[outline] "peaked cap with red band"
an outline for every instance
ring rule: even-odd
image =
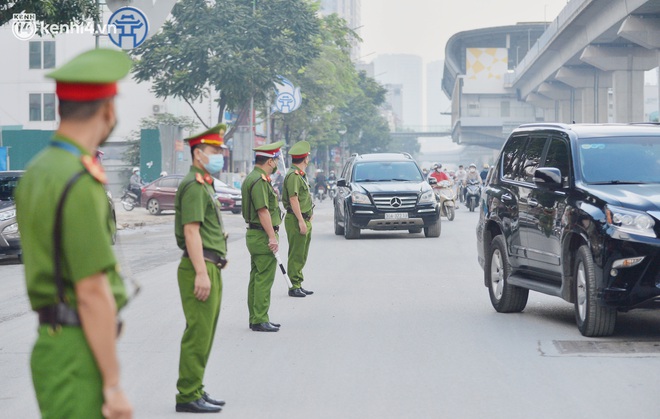
[[[82,53],[57,69],[47,74],[46,77],[54,79],[56,83],[56,94],[60,100],[82,102],[99,100],[114,97],[117,93],[117,81],[125,77],[131,69],[132,61],[125,52],[108,49],[95,49]]]
[[[281,147],[285,144],[281,141],[278,142],[267,144],[254,148],[255,154],[257,156],[261,156],[271,158],[278,158],[281,153]]]
[[[292,146],[288,154],[294,159],[300,159],[305,157],[309,155],[311,150],[311,146],[309,142],[305,141],[300,141]]]
[[[199,134],[184,139],[189,145],[191,147],[201,144],[205,144],[209,145],[223,148],[227,148],[224,144],[224,134],[226,130],[226,124],[219,124]]]

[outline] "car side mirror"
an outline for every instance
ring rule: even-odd
[[[560,170],[556,168],[550,167],[542,167],[535,170],[533,180],[536,185],[556,189],[563,187],[562,175]]]
[[[432,177],[431,176],[428,180],[428,183],[431,185],[436,185],[438,182],[436,178]]]
[[[338,187],[345,187],[347,186],[346,181],[345,179],[338,179],[336,185]]]

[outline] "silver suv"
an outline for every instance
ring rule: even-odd
[[[0,174],[0,256],[13,255],[21,256],[20,236],[16,219],[16,209],[14,201],[14,191],[20,178],[24,172],[22,171],[2,171]]]

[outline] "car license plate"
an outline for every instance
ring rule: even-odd
[[[242,201],[240,200],[235,200],[235,206],[240,206]]]
[[[385,219],[407,219],[408,217],[408,213],[385,213]]]

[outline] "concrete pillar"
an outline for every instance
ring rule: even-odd
[[[548,97],[555,101],[555,114],[557,122],[572,123],[575,119],[576,114],[575,109],[575,96],[572,88],[565,84],[560,82],[543,82],[538,89],[538,93]]]
[[[607,122],[607,88],[611,87],[611,74],[599,70],[591,66],[585,66],[581,67],[563,67],[559,69],[554,78],[563,83],[572,87],[576,90],[575,103],[576,112],[574,114],[576,122],[595,123],[602,123]]]
[[[643,72],[656,67],[658,61],[657,52],[640,47],[625,46],[621,47],[599,46],[590,45],[583,50],[580,59],[585,62],[603,71],[612,71],[612,86],[614,97],[614,122],[637,122],[643,120],[643,104],[644,100],[643,89]]]
[[[620,123],[633,122],[642,122],[644,114],[644,87],[644,75],[643,71],[624,71],[614,71],[612,76],[614,96],[614,122]]]
[[[544,121],[549,122],[557,121],[558,119],[555,110],[555,102],[549,98],[543,95],[536,93],[530,93],[525,99],[525,101],[531,104],[535,107],[542,110],[543,114]]]

